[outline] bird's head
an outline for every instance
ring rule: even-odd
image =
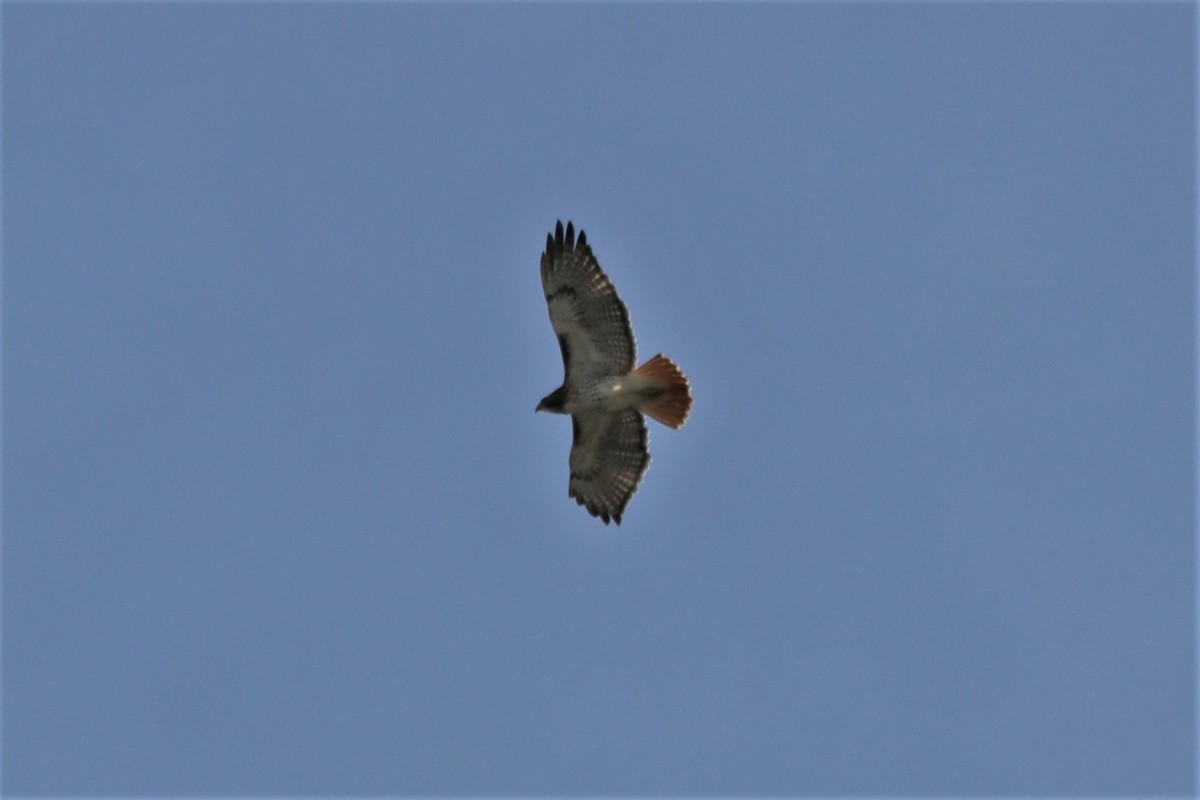
[[[565,393],[565,389],[561,387],[542,399],[534,411],[545,411],[555,413],[564,413]]]

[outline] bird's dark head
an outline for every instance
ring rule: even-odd
[[[555,413],[565,413],[564,408],[566,397],[565,389],[560,387],[540,401],[535,411],[545,411]]]

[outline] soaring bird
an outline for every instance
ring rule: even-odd
[[[568,495],[605,523],[619,523],[649,464],[648,433],[643,414],[675,430],[684,424],[692,405],[689,382],[674,362],[659,353],[636,370],[636,346],[627,308],[595,258],[582,229],[576,239],[572,222],[558,222],[541,258],[541,279],[551,322],[560,346],[564,367],[564,384],[541,400],[535,410],[572,415],[573,440],[569,458]]]

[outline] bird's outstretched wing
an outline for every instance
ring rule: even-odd
[[[627,374],[635,367],[636,347],[627,309],[593,255],[583,230],[576,241],[572,223],[568,222],[565,232],[560,220],[552,237],[548,235],[546,249],[541,260],[541,279],[552,325],[558,338],[564,362],[565,384],[573,384],[587,378]]]
[[[642,414],[632,408],[614,412],[585,412],[572,415],[573,427],[573,441],[569,461],[570,469],[569,496],[607,524],[612,518],[619,526],[623,511],[634,494],[649,464],[648,433]]]

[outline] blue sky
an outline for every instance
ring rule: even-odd
[[[1188,4],[405,5],[5,4],[3,10],[3,729],[5,794],[1191,795],[1195,789],[1194,284],[1195,8]],[[620,528],[602,526],[566,497],[569,422],[532,411],[562,373],[538,282],[538,254],[558,218],[580,225],[629,306],[643,357],[665,351],[689,374],[697,405],[681,432],[652,426],[653,463]]]

